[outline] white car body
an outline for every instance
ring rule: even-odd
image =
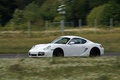
[[[28,56],[31,57],[50,57],[57,56],[55,57],[62,56],[66,57],[71,56],[90,56],[94,57],[96,56],[100,56],[104,54],[104,49],[101,44],[97,43],[95,43],[87,39],[81,37],[75,36],[62,36],[52,42],[47,44],[38,44],[32,47],[29,51]]]

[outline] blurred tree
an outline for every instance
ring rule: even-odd
[[[100,5],[102,5],[106,3],[108,3],[109,0],[89,0],[89,5],[90,9],[91,9]]]
[[[25,7],[23,11],[23,15],[26,21],[31,21],[32,22],[36,21],[40,19],[40,9],[38,5],[33,2],[32,3]]]
[[[116,26],[120,25],[119,20],[120,22],[120,17],[119,19],[120,15],[120,5],[116,3],[111,3],[113,4],[108,3],[103,5],[102,5],[95,8],[91,11],[87,18],[88,25],[93,25],[94,19],[97,19],[97,24],[100,25],[108,25],[106,26],[110,25],[110,18],[111,18],[115,21],[112,23]]]
[[[33,2],[39,6],[40,6],[47,0],[15,0],[16,3],[15,3],[17,6],[17,8],[22,9],[23,9],[28,5]]]
[[[15,1],[13,0],[0,0],[0,13],[1,17],[0,19],[0,23],[3,27],[12,17],[12,15],[16,7]]]
[[[90,9],[89,8],[89,1],[87,0],[66,0],[66,15],[67,21],[69,21],[73,20],[76,27],[77,25],[78,27],[78,20],[81,19],[82,19],[84,25],[85,23],[86,25],[86,16],[88,13]]]
[[[40,19],[40,9],[37,4],[36,4],[33,2],[31,3],[22,10],[18,9],[15,10],[12,21],[16,22],[17,24],[22,23],[24,23],[28,21],[34,22]]]
[[[40,17],[44,20],[52,20],[50,21],[57,20],[63,18],[63,16],[58,15],[57,9],[59,5],[64,4],[66,8],[65,11],[66,9],[66,15],[65,13],[64,19],[66,19],[68,21],[74,21],[76,27],[77,25],[78,27],[78,20],[81,19],[82,19],[82,23],[85,24],[86,24],[86,17],[91,10],[95,7],[99,7],[97,6],[102,5],[107,3],[111,3],[111,4],[113,3],[120,4],[120,0],[0,0],[0,16],[1,14],[0,23],[3,26],[12,18],[14,11],[17,11],[14,9],[22,10],[24,9],[24,12],[27,12],[23,14],[25,15],[29,14],[33,15],[33,13],[28,13],[35,10],[33,10],[33,9],[29,11],[25,9],[25,7],[29,5],[30,6],[29,4],[33,2],[41,9],[37,10],[41,13],[36,15],[42,16]],[[19,11],[18,11],[16,12],[14,13],[17,13],[18,15]],[[28,17],[26,16],[27,18],[25,19],[28,19]],[[30,20],[30,17],[29,18]]]
[[[42,5],[43,5],[46,0],[33,0],[35,3],[36,4],[40,7]]]
[[[120,4],[120,0],[109,0],[109,3],[113,4],[112,3]]]
[[[16,9],[13,15],[13,19],[10,20],[13,22],[15,22],[15,24],[20,24],[24,22],[25,20],[23,14],[23,10],[17,9]]]
[[[27,5],[34,1],[34,2],[38,4],[39,6],[43,4],[44,1],[47,1],[45,0],[0,0],[0,15],[1,15],[0,19],[0,23],[3,27],[7,22],[9,22],[10,19],[12,19],[14,11],[16,10],[14,9],[20,9],[20,10],[24,9]]]
[[[40,14],[43,20],[49,20],[53,21],[56,15],[57,15],[58,1],[59,0],[46,0],[44,4],[42,5],[40,10]]]
[[[22,9],[33,1],[35,0],[15,0],[15,4],[16,4],[18,9]]]

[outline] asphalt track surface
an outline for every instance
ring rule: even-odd
[[[24,53],[20,54],[0,54],[0,58],[28,58],[28,54],[27,53]],[[101,57],[120,57],[120,53],[106,53]]]

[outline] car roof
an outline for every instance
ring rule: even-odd
[[[82,38],[84,37],[74,36],[60,36],[63,37],[74,38]]]
[[[73,38],[81,38],[86,40],[90,42],[93,42],[85,38],[77,36],[60,36],[63,37],[67,37],[72,39]]]

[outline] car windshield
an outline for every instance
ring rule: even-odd
[[[61,37],[57,39],[52,42],[52,43],[57,44],[65,44],[71,39],[66,37],[65,37]]]

